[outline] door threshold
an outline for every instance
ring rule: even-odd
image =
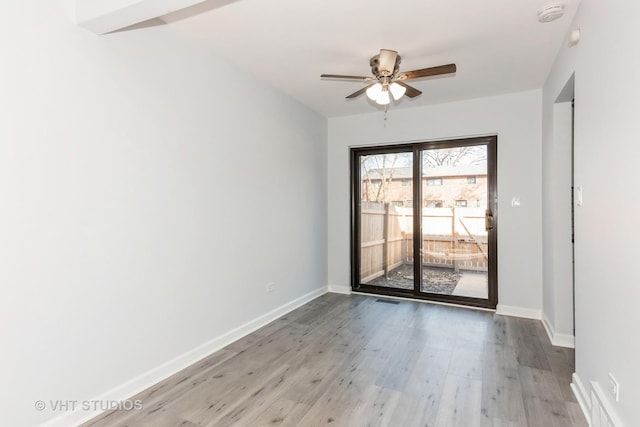
[[[495,313],[496,309],[487,308],[483,307],[447,302],[436,301],[432,300],[417,298],[404,297],[373,293],[352,290],[351,294],[361,295],[387,299],[415,302],[417,302],[438,305],[449,306],[454,307],[471,309],[481,311],[491,312]]]

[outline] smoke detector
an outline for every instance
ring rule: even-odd
[[[564,13],[564,4],[560,3],[551,3],[542,7],[538,12],[538,21],[542,23],[550,22],[558,19],[562,17]]]

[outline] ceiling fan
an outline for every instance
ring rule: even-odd
[[[382,105],[386,105],[390,103],[390,93],[394,100],[398,100],[406,94],[408,97],[413,98],[421,94],[421,91],[405,83],[405,80],[448,74],[456,72],[456,64],[450,64],[404,72],[399,72],[399,67],[401,58],[396,51],[385,49],[381,49],[379,54],[371,58],[370,64],[373,77],[343,75],[327,74],[322,74],[321,78],[345,79],[350,80],[358,80],[371,83],[363,88],[347,96],[347,99],[355,98],[366,92],[367,96],[378,104]]]

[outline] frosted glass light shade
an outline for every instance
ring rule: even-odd
[[[366,90],[366,93],[369,98],[370,99],[376,102],[379,96],[382,91],[382,86],[380,83],[376,83],[370,87]]]
[[[389,86],[389,90],[393,96],[394,100],[398,100],[404,95],[406,91],[406,87],[402,86],[395,82]]]
[[[377,99],[376,98],[376,103],[380,105],[386,105],[390,103],[390,98],[388,89],[383,91],[381,91]]]

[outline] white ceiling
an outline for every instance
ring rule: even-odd
[[[565,0],[565,16],[558,21],[542,24],[537,21],[537,12],[548,0],[240,0],[211,0],[196,6],[164,16],[163,20],[177,30],[197,38],[210,46],[213,51],[276,87],[327,117],[374,112],[378,107],[364,96],[346,101],[345,96],[361,88],[365,82],[320,80],[321,73],[370,76],[369,59],[383,48],[397,50],[403,59],[399,70],[405,71],[451,63],[457,64],[457,73],[451,76],[410,80],[410,84],[424,92],[413,100],[405,97],[390,108],[404,108],[541,88],[562,43],[566,42],[570,23],[580,0]]]

